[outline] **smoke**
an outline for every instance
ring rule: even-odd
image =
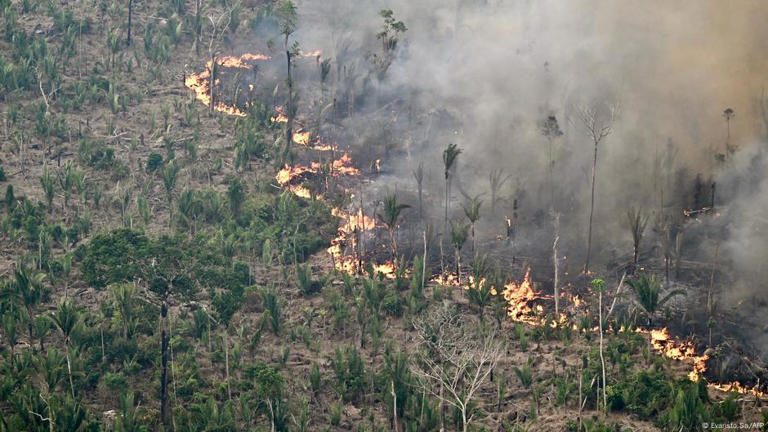
[[[512,214],[514,200],[519,201],[520,244],[550,246],[552,234],[547,213],[550,197],[548,142],[538,127],[547,116],[555,115],[564,134],[554,141],[553,179],[558,212],[562,213],[561,244],[570,261],[583,259],[589,204],[593,146],[578,112],[589,106],[604,114],[609,106],[621,107],[599,149],[593,259],[603,267],[631,252],[631,236],[624,223],[628,206],[641,206],[656,227],[662,213],[686,235],[683,252],[686,258],[712,262],[714,248],[731,268],[736,287],[731,300],[736,303],[764,291],[768,200],[763,157],[758,150],[767,133],[757,101],[763,93],[763,72],[768,64],[768,8],[762,0],[675,2],[652,0],[638,2],[527,0],[423,0],[309,1],[299,1],[300,23],[294,38],[310,49],[320,48],[333,62],[330,96],[342,111],[347,140],[374,156],[385,154],[382,175],[374,188],[399,192],[414,204],[412,170],[422,162],[426,170],[425,191],[432,219],[441,220],[443,185],[441,151],[451,142],[463,149],[456,172],[452,215],[460,218],[464,195],[482,195],[484,210],[478,229],[487,240],[500,233],[504,217]],[[383,24],[378,11],[389,8],[409,29],[400,38],[396,55],[385,74],[374,74],[373,58],[383,50],[376,36]],[[710,204],[710,179],[717,180],[721,219],[716,234],[682,220],[682,209]],[[490,212],[488,172],[500,168],[511,177],[500,193],[506,198],[495,213]],[[659,235],[648,228],[644,253],[659,246]],[[731,107],[736,115],[727,123],[723,111]],[[702,185],[697,193],[694,179],[699,173]],[[725,143],[739,150],[730,155]],[[722,154],[726,162],[717,162],[715,154]]]

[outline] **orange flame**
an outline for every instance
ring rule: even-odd
[[[205,105],[209,107],[211,103],[210,92],[210,83],[212,64],[210,59],[206,64],[206,68],[201,72],[188,75],[185,80],[185,86],[195,92],[195,97]],[[247,63],[259,60],[267,60],[271,57],[261,54],[244,54],[241,56],[224,56],[216,58],[216,62],[219,67],[249,69],[253,66]],[[214,110],[230,115],[241,116],[246,116],[246,113],[234,106],[228,105],[217,101],[214,105]],[[249,84],[249,89],[253,91],[253,86]],[[218,84],[218,80],[213,84]]]

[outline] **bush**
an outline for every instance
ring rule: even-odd
[[[163,158],[159,153],[153,153],[149,155],[146,165],[147,172],[151,173],[154,172],[163,165]]]
[[[400,296],[394,291],[390,291],[390,292],[386,294],[382,301],[381,306],[382,310],[386,313],[391,316],[398,317],[402,316],[403,312],[403,302]]]

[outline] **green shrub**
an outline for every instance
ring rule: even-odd
[[[147,159],[146,166],[147,172],[151,173],[154,172],[163,165],[163,158],[161,154],[155,153],[151,153]]]

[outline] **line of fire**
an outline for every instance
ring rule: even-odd
[[[402,279],[415,270],[408,264],[417,256],[425,269],[433,269],[423,277],[431,284],[459,289],[484,291],[505,301],[507,322],[595,333],[600,329],[584,316],[594,316],[596,307],[603,308],[605,333],[636,332],[646,335],[654,351],[672,360],[691,381],[705,380],[712,391],[736,392],[759,401],[768,397],[768,374],[756,358],[758,349],[738,337],[740,327],[750,322],[748,305],[741,312],[716,308],[717,291],[729,281],[720,261],[700,262],[694,252],[686,257],[686,250],[696,249],[697,232],[716,231],[728,223],[730,208],[718,202],[718,184],[697,176],[692,207],[662,200],[652,214],[635,209],[616,217],[627,221],[630,240],[626,251],[615,251],[609,260],[600,251],[598,233],[578,244],[590,243],[586,257],[573,241],[564,241],[565,219],[574,217],[566,188],[554,184],[558,166],[551,160],[545,170],[549,180],[541,191],[525,191],[525,174],[493,170],[486,171],[488,190],[476,196],[466,187],[469,170],[462,147],[450,142],[464,139],[457,113],[439,107],[420,113],[402,97],[378,100],[373,108],[361,108],[361,94],[339,93],[331,97],[324,80],[329,66],[320,51],[295,55],[294,73],[317,74],[319,82],[314,109],[301,112],[277,103],[270,105],[270,121],[280,125],[290,136],[291,157],[274,176],[274,185],[307,200],[324,200],[334,204],[333,215],[339,219],[338,231],[320,262],[352,277],[372,272],[389,279]],[[185,85],[201,103],[229,116],[248,116],[252,107],[273,99],[268,91],[281,84],[269,71],[282,61],[259,53],[217,57],[185,78]],[[585,136],[594,146],[596,164],[598,145],[609,136],[614,108],[605,107],[578,111],[572,121],[587,132]],[[558,116],[546,114],[538,126],[551,155],[551,147],[563,134]],[[416,140],[424,141],[443,162],[429,168],[409,158]],[[398,135],[393,141],[412,144],[378,146],[354,134],[368,127]],[[494,278],[483,273],[488,267],[479,256],[506,268],[511,279]],[[527,207],[533,192],[547,197],[543,205]],[[403,166],[403,160],[410,160],[411,178],[390,166]],[[356,122],[370,122],[366,127],[346,128],[353,114]],[[676,221],[676,227],[652,221],[652,217]],[[632,294],[652,296],[652,300],[634,299]],[[429,135],[439,130],[440,139],[433,143]],[[652,245],[651,235],[663,239]]]

